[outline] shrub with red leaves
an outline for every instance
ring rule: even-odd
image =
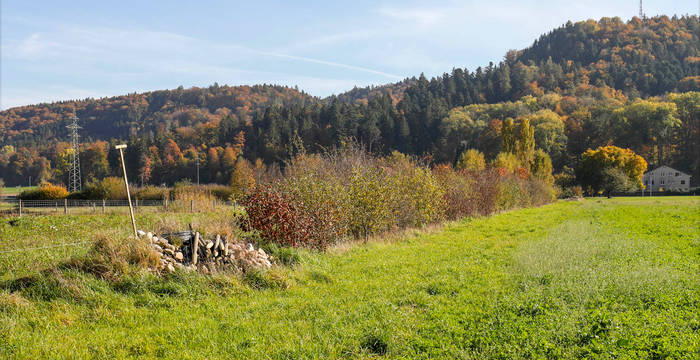
[[[262,237],[268,240],[284,246],[292,246],[296,247],[307,246],[312,243],[313,233],[313,219],[309,216],[287,196],[269,186],[267,187],[258,187],[248,196],[243,201],[248,217],[244,227],[249,231],[254,229],[260,231]]]
[[[529,170],[527,168],[523,167],[519,167],[516,171],[515,175],[518,179],[523,180],[525,180],[529,178],[531,174]]]

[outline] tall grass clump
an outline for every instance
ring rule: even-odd
[[[123,276],[134,275],[134,273],[149,268],[156,268],[160,263],[160,256],[150,245],[147,241],[140,239],[118,240],[110,236],[100,235],[97,238],[93,246],[84,257],[76,258],[69,261],[64,266],[70,268],[76,268],[104,279],[112,281],[120,280]]]

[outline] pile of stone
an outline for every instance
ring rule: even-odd
[[[252,244],[229,241],[227,236],[222,237],[218,235],[211,239],[205,239],[199,232],[187,231],[159,235],[139,230],[138,236],[149,240],[154,250],[160,254],[161,262],[160,266],[157,270],[164,272],[172,272],[178,269],[201,272],[206,274],[226,270],[245,272],[256,269],[271,268],[273,259],[261,248],[257,248]]]

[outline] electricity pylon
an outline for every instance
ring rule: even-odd
[[[71,130],[71,136],[73,152],[69,177],[68,190],[71,192],[81,191],[82,187],[81,178],[79,154],[79,140],[78,129],[82,128],[77,124],[78,119],[75,113],[70,117],[72,123],[66,127]]]

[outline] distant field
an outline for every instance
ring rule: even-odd
[[[399,241],[358,243],[333,249],[327,253],[299,251],[300,264],[244,279],[177,274],[161,279],[153,277],[110,283],[73,270],[65,270],[61,276],[18,289],[16,279],[81,253],[79,248],[7,254],[1,251],[20,246],[40,246],[62,240],[91,241],[95,232],[104,231],[127,235],[129,219],[123,216],[101,216],[24,218],[15,227],[0,219],[0,358],[198,358],[285,359],[310,358],[506,359],[517,358],[651,358],[698,359],[700,347],[700,197],[665,197],[661,198],[624,198],[561,202],[540,208],[517,210],[488,218],[470,219],[430,232],[408,231]],[[141,222],[148,225],[159,221],[158,214],[142,214]],[[191,221],[222,214],[180,214]]]
[[[0,190],[0,195],[7,196],[12,196],[17,195],[24,191],[34,189],[38,187],[34,186],[27,186],[25,187],[5,187]]]

